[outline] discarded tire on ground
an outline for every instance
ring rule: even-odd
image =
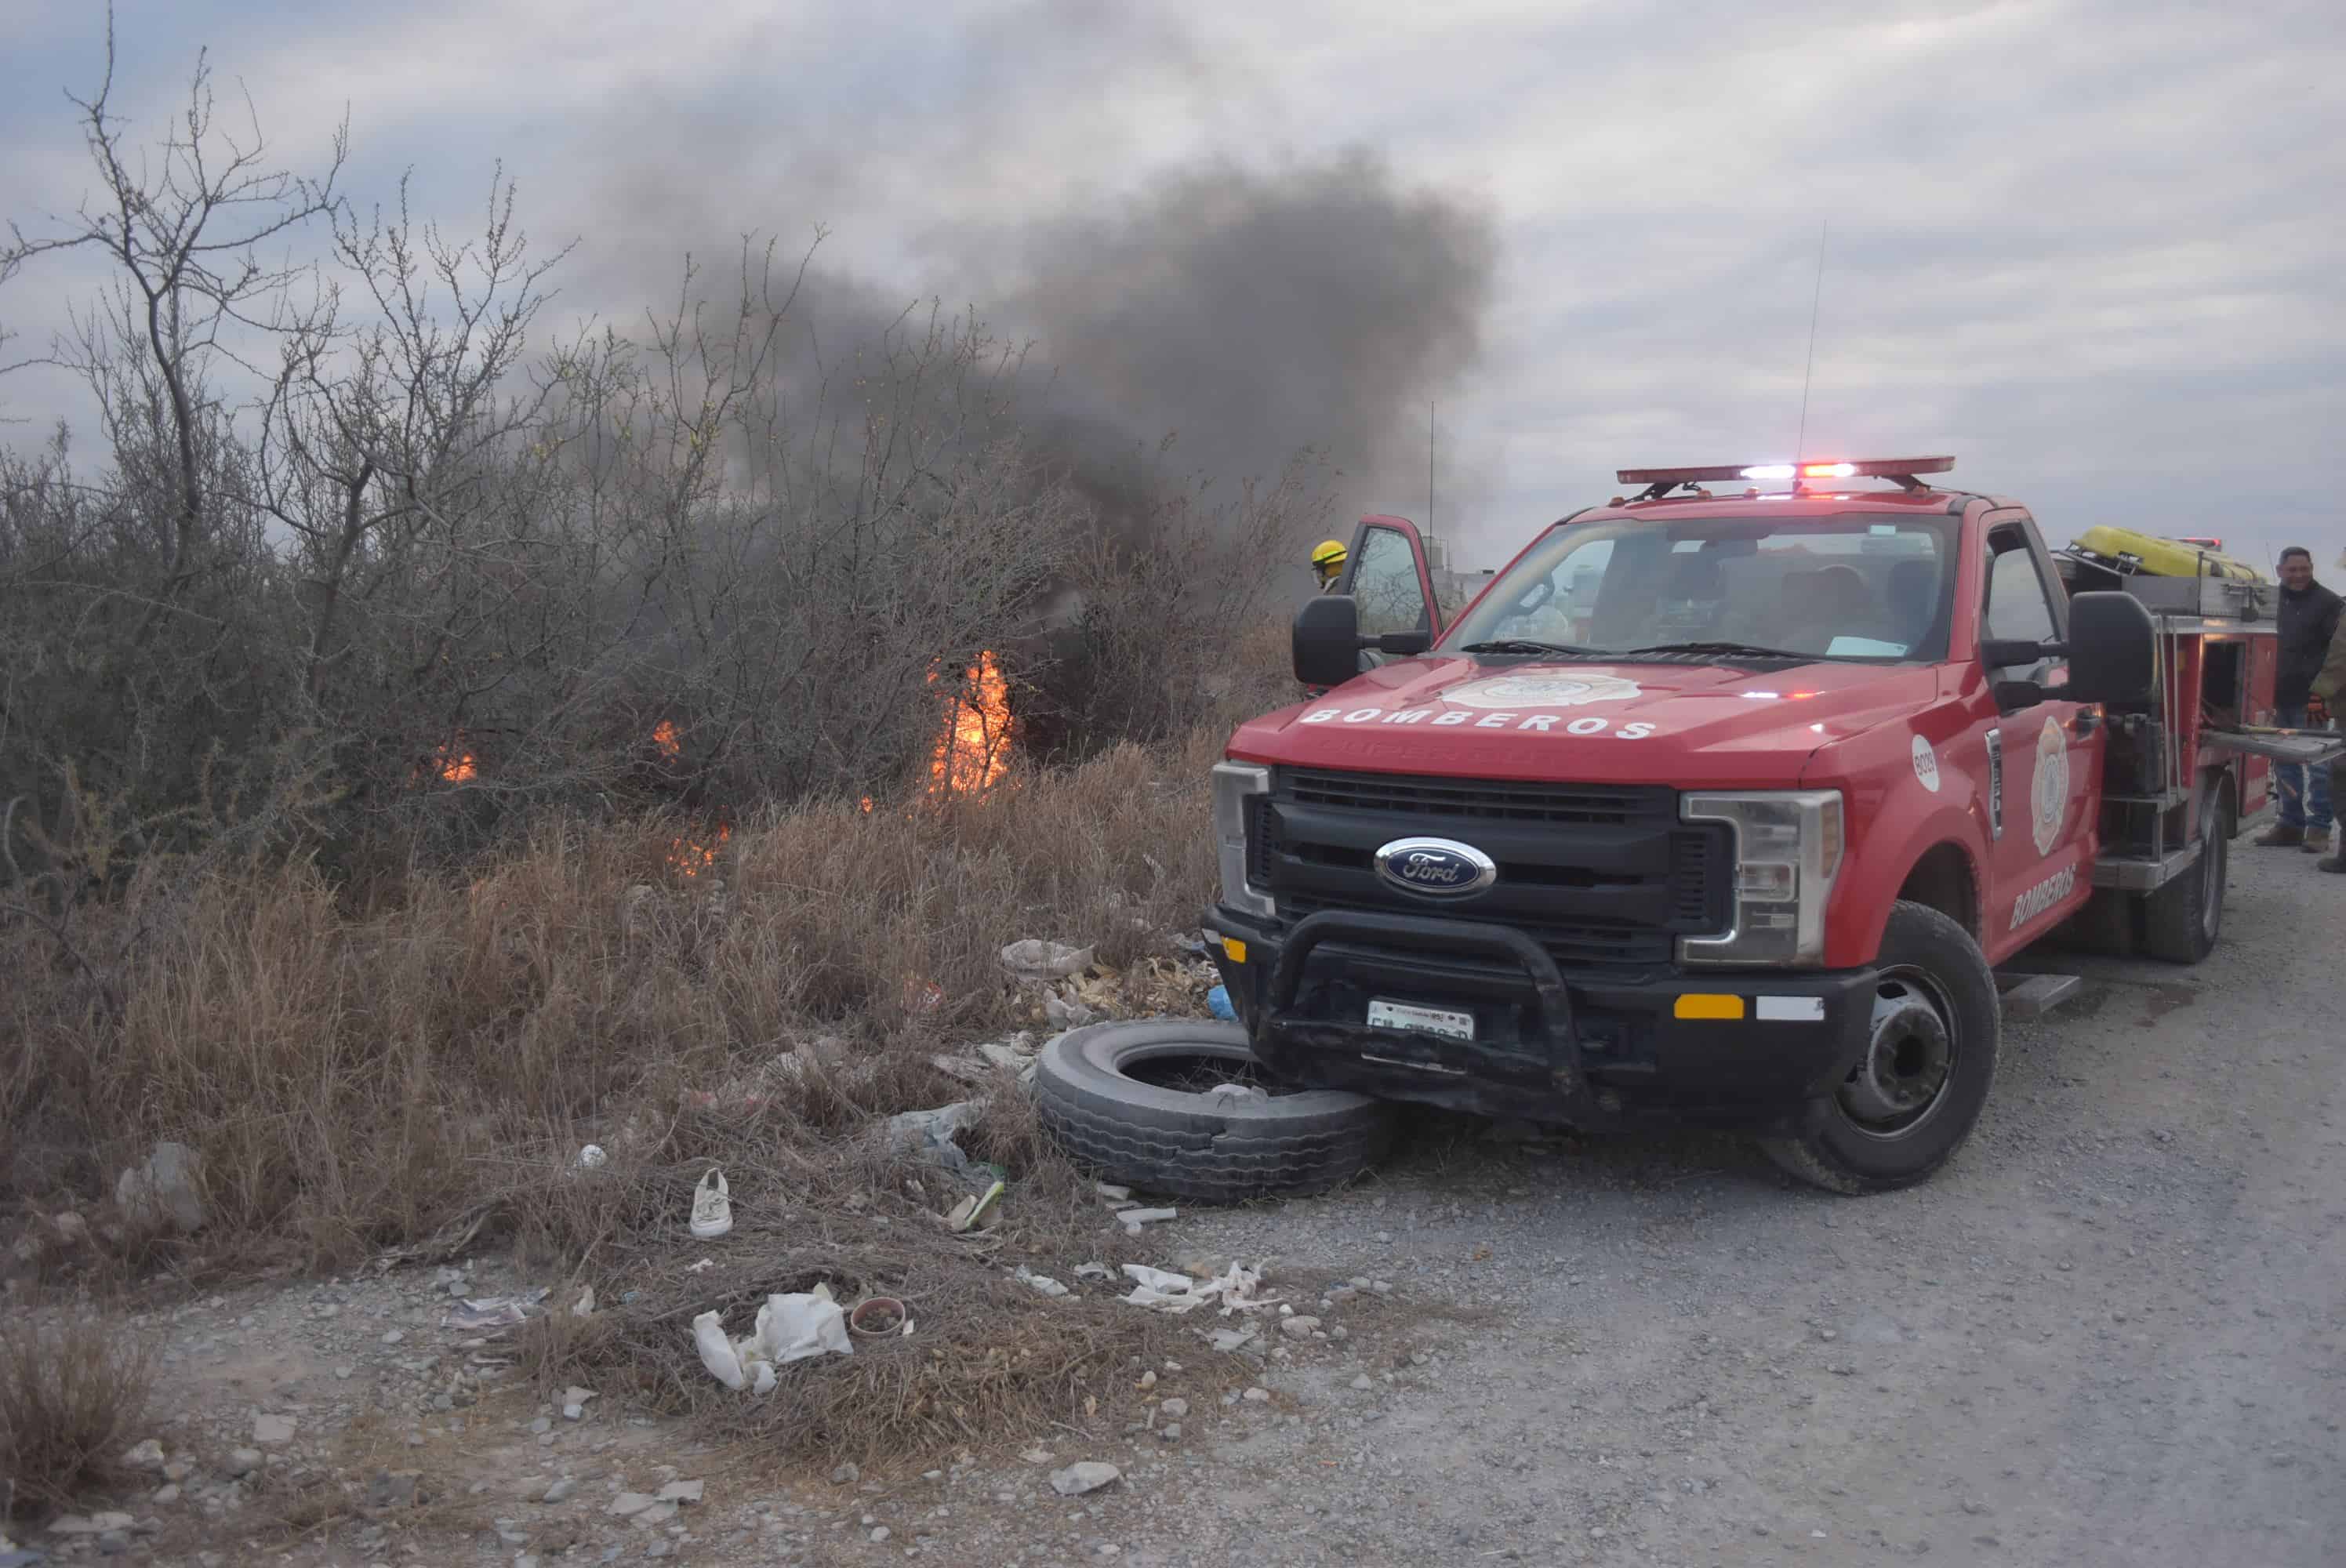
[[[1201,1201],[1237,1201],[1263,1196],[1325,1191],[1360,1173],[1389,1147],[1396,1121],[1392,1106],[1363,1096],[1331,1090],[1288,1090],[1263,1079],[1240,1025],[1200,1021],[1143,1021],[1095,1024],[1065,1033],[1048,1044],[1038,1058],[1033,1084],[1043,1124],[1076,1161],[1108,1179],[1148,1191]]]

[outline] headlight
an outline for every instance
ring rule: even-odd
[[[1270,791],[1270,771],[1264,767],[1224,761],[1212,769],[1213,819],[1218,849],[1222,902],[1234,909],[1266,919],[1277,915],[1273,899],[1250,886],[1248,876],[1248,827],[1252,799]]]
[[[1704,965],[1814,965],[1823,959],[1825,908],[1843,856],[1843,799],[1838,790],[1687,796],[1680,812],[1686,820],[1728,822],[1734,837],[1733,924],[1726,935],[1715,938],[1682,938],[1678,943],[1681,962]]]

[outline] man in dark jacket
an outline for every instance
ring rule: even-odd
[[[2331,713],[2346,709],[2346,622],[2342,620],[2329,647],[2326,657],[2311,686],[2312,697],[2326,705]],[[2346,788],[2346,756],[2329,765],[2330,779],[2334,799],[2339,790]],[[2316,863],[2324,871],[2346,873],[2346,845],[2340,852],[2331,854]],[[2341,555],[2341,567],[2346,569],[2346,555]]]
[[[2311,554],[2302,546],[2290,546],[2279,558],[2278,657],[2276,723],[2284,728],[2308,728],[2308,708],[2316,677],[2321,670],[2341,621],[2341,596],[2314,581]],[[2329,769],[2276,764],[2275,771],[2279,798],[2279,820],[2255,841],[2262,846],[2296,845],[2311,853],[2329,854],[2332,845],[2332,805]],[[2326,714],[2316,728],[2329,725]]]

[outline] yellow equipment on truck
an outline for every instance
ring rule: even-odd
[[[2123,575],[2143,573],[2154,575],[2188,577],[2208,576],[2254,582],[2266,580],[2256,568],[2211,548],[2208,542],[2172,540],[2104,524],[2087,529],[2069,547],[2074,555]]]

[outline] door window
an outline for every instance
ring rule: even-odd
[[[1991,534],[1984,636],[1987,638],[2046,642],[2056,638],[2058,632],[2051,595],[2025,535],[2015,528]]]
[[[1431,628],[1415,554],[1404,535],[1392,528],[1373,527],[1365,530],[1352,577],[1351,592],[1356,602],[1361,633],[1370,636]]]

